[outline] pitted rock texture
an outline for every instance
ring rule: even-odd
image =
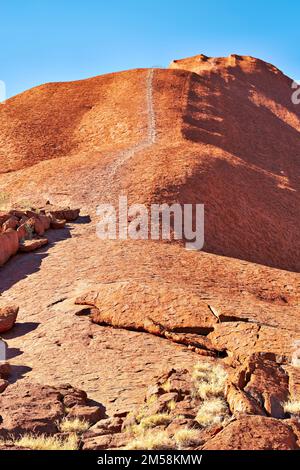
[[[82,419],[84,413],[85,421],[93,424],[105,416],[105,411],[103,405],[93,406],[88,403],[87,394],[81,390],[75,389],[68,384],[54,387],[31,383],[33,384],[18,384],[10,385],[0,396],[0,413],[1,417],[0,430],[0,436],[4,439],[16,438],[25,434],[30,434],[35,435],[44,434],[48,435],[59,433],[59,424],[64,418],[75,417]],[[83,407],[86,411],[83,413]]]
[[[231,423],[223,430],[207,442],[202,448],[204,450],[215,450],[219,449],[226,450],[300,450],[292,427],[287,423],[271,418],[256,416],[246,417],[244,416]]]

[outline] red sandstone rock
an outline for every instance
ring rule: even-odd
[[[59,432],[58,426],[60,421],[65,417],[67,413],[64,401],[64,396],[59,390],[54,387],[36,384],[32,384],[16,383],[8,387],[0,396],[0,407],[2,420],[0,424],[0,436],[6,438],[12,436],[18,436],[26,433],[41,434],[54,434]],[[91,406],[86,403],[84,408],[86,416],[93,417],[92,422],[96,422],[99,415],[95,412],[97,407]],[[72,387],[68,385],[68,395],[72,395]],[[76,396],[80,392],[76,389],[73,389]],[[75,411],[76,406],[81,407],[76,405],[71,409]],[[66,390],[64,386],[60,389]]]
[[[26,228],[26,224],[25,223],[21,225],[17,228],[17,233],[19,241],[23,240],[28,236],[28,232]]]
[[[247,395],[251,397],[266,411],[268,415],[277,418],[284,418],[285,414],[283,408],[283,404],[288,400],[289,392],[289,377],[280,364],[276,364],[275,358],[271,355],[264,357],[255,353],[255,355],[251,356],[244,366],[246,370],[245,373],[248,379],[244,389]]]
[[[19,218],[17,219],[27,218],[26,213],[26,211],[19,209],[14,209],[10,210],[9,214],[14,217]]]
[[[179,331],[204,333],[213,330],[213,326],[217,323],[217,319],[212,315],[206,303],[190,292],[188,298],[182,289],[165,284],[153,282],[142,283],[134,282],[116,282],[118,283],[101,284],[97,292],[92,292],[82,296],[76,300],[76,304],[85,304],[95,306],[99,310],[92,313],[92,320],[97,323],[141,331],[147,331],[153,334],[164,336],[165,332]],[[171,337],[179,342],[193,343],[197,345],[196,335],[189,338],[171,335]],[[210,344],[205,338],[198,337],[199,344],[209,348]]]
[[[14,325],[16,321],[19,309],[18,307],[13,306],[1,307],[0,305],[0,333],[3,333],[9,331]]]
[[[10,218],[10,214],[6,212],[2,211],[0,211],[0,226],[1,228],[3,224]]]
[[[226,400],[228,403],[231,412],[236,416],[240,414],[245,414],[266,415],[262,408],[262,405],[253,398],[245,393],[244,391],[240,389],[235,385],[230,383],[226,388],[225,392]]]
[[[51,224],[51,228],[54,229],[61,229],[65,227],[66,221],[67,220],[60,220],[53,218],[52,217]]]
[[[116,418],[112,418],[102,419],[95,424],[84,434],[84,438],[86,439],[93,438],[99,436],[113,434],[120,433],[122,429],[123,420],[120,418],[114,417]]]
[[[32,385],[22,385],[17,383],[8,387],[4,393],[0,395],[0,405],[2,420],[0,427],[0,435],[4,436],[15,435],[19,435],[23,433],[39,433],[52,434],[57,432],[57,422],[64,417],[64,408],[59,393],[53,388],[45,386]]]
[[[36,250],[48,244],[48,239],[46,238],[38,238],[40,239],[25,240],[20,242],[19,249],[19,251],[26,253]]]
[[[80,209],[71,209],[70,207],[64,208],[55,207],[50,205],[47,205],[40,210],[44,211],[47,215],[48,214],[55,219],[62,220],[70,221],[74,221],[78,218],[80,213]]]
[[[10,377],[11,373],[11,367],[9,363],[7,362],[0,362],[0,378],[2,379],[6,379]]]
[[[0,266],[4,265],[9,259],[9,258],[17,253],[19,245],[19,241],[18,237],[17,232],[10,229],[4,233],[0,233]]]
[[[66,408],[71,408],[75,406],[76,405],[85,405],[87,402],[87,393],[82,390],[73,387],[69,384],[60,384],[62,385],[57,385],[56,387],[59,392],[63,397],[63,401]]]
[[[9,384],[9,382],[7,380],[0,378],[0,393],[4,392],[7,387]]]
[[[219,449],[226,450],[295,450],[298,448],[295,434],[293,432],[292,428],[283,421],[260,416],[244,416],[226,426],[224,430],[220,432],[212,439],[207,441],[202,448],[204,450],[215,450]]]
[[[74,405],[71,409],[71,410],[68,414],[68,418],[78,418],[83,421],[85,421],[92,425],[94,424],[101,419],[105,418],[105,411],[103,408],[96,406],[92,406]]]
[[[83,450],[96,450],[113,449],[117,449],[125,446],[128,442],[129,438],[126,434],[122,433],[115,434],[105,435],[84,439],[83,446]]]
[[[137,70],[105,75],[80,82],[47,84],[28,91],[7,101],[5,108],[0,111],[0,154],[2,162],[0,184],[4,188],[9,187],[11,196],[27,194],[30,179],[30,198],[39,198],[46,192],[57,194],[55,204],[98,204],[104,198],[106,202],[125,191],[133,201],[148,201],[190,203],[203,202],[206,207],[205,251],[289,270],[299,270],[300,249],[297,224],[300,204],[297,183],[299,176],[299,135],[300,124],[299,109],[291,101],[291,80],[272,65],[251,57],[204,58],[197,56],[178,61],[168,70]],[[17,133],[29,102],[30,108],[25,126]],[[156,127],[148,134],[148,123]],[[37,164],[39,171],[32,171]],[[156,133],[154,140],[148,138]]]
[[[18,225],[19,221],[19,219],[14,216],[11,216],[4,224],[3,222],[2,228],[3,232],[8,231],[6,230],[11,229],[15,230]]]

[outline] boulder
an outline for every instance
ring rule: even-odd
[[[9,386],[0,396],[0,407],[2,420],[0,423],[0,437],[6,438],[10,436],[16,437],[25,433],[40,434],[45,434],[49,435],[59,433],[59,422],[67,416],[67,409],[65,401],[66,396],[77,395],[86,396],[85,392],[73,389],[69,384],[65,395],[66,390],[65,386],[54,387],[39,384],[18,382]],[[90,417],[89,422],[95,423],[102,412],[102,408],[100,406],[101,413],[97,412],[95,406],[89,406],[87,399],[77,414],[74,410],[72,417]],[[73,409],[78,406],[80,408],[78,404]]]
[[[35,218],[33,217],[29,218],[25,219],[27,220],[21,219],[24,220],[22,224],[21,222],[18,228],[17,227],[18,236],[19,240],[26,239],[32,239],[35,229]]]
[[[265,415],[265,413],[261,407],[252,397],[247,395],[244,391],[240,389],[234,384],[231,383],[226,386],[225,394],[226,400],[229,406],[231,413],[236,416],[240,414],[248,414]]]
[[[3,233],[0,233],[0,266],[4,265],[9,259],[9,258],[17,253],[19,246],[19,240],[17,232],[11,229]]]
[[[19,308],[15,306],[11,306],[1,307],[0,305],[0,333],[3,333],[9,331],[14,325],[16,321],[19,309]]]
[[[83,439],[83,446],[82,450],[94,450],[115,449],[120,448],[126,446],[131,437],[123,433],[117,433],[113,434],[103,435],[99,436],[85,439]]]
[[[42,208],[41,211],[59,220],[74,221],[78,218],[80,213],[80,209],[71,209],[70,207],[62,208],[56,207],[49,204]]]
[[[33,211],[26,211],[26,216],[34,220],[34,230],[36,234],[40,236],[44,234],[50,227],[50,217],[44,214],[40,214]]]
[[[17,233],[19,241],[24,240],[28,237],[28,232],[26,227],[26,223],[24,223],[17,228]]]
[[[23,219],[21,218],[26,217],[26,211],[25,211],[21,209],[13,209],[9,211],[9,213],[10,215],[18,218],[19,219]]]
[[[17,227],[19,223],[19,219],[17,217],[13,216],[12,215],[9,219],[8,218],[4,224],[3,222],[2,228],[3,232],[7,231],[9,229],[13,229],[14,231]]]
[[[288,375],[282,366],[276,362],[276,355],[269,353],[255,353],[248,358],[235,372],[238,385],[243,389],[239,396],[248,397],[248,401],[247,412],[258,414],[265,414],[277,418],[284,418],[285,414],[282,404],[288,399],[289,393],[289,379]],[[227,390],[227,397],[231,404],[237,404],[237,399],[233,400],[233,389],[232,387]],[[255,407],[251,412],[251,406]]]
[[[102,419],[99,421],[88,430],[84,435],[85,438],[90,438],[99,436],[112,434],[119,433],[121,432],[123,423],[123,419],[122,418],[112,417],[113,418]]]
[[[71,408],[71,410],[68,414],[68,418],[78,418],[83,421],[87,421],[88,423],[92,425],[96,423],[100,420],[106,417],[104,407],[94,406],[80,405],[76,405]]]
[[[87,402],[87,395],[85,391],[73,387],[69,384],[62,384],[56,387],[57,389],[60,393],[62,395],[64,404],[66,408],[71,408],[75,406],[76,405],[85,405]]]
[[[62,229],[64,228],[66,224],[66,220],[61,220],[54,218],[52,218],[51,221],[51,228],[54,229]]]
[[[0,436],[19,435],[25,433],[38,433],[53,434],[58,431],[57,424],[64,416],[65,412],[60,393],[53,387],[31,384],[26,384],[16,383],[7,388],[0,396],[0,405],[2,420],[0,424]]]
[[[206,450],[294,450],[298,449],[297,440],[292,428],[283,421],[272,418],[260,416],[248,416],[244,415],[237,420],[229,424],[213,438],[207,441],[201,449]]]
[[[26,240],[20,241],[19,247],[19,251],[24,252],[26,253],[31,252],[40,248],[43,246],[48,244],[48,239],[46,238],[42,238],[38,239]]]

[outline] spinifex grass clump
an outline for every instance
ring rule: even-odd
[[[196,397],[200,398],[201,402],[196,418],[197,423],[204,427],[222,423],[225,419],[229,417],[229,410],[226,402],[224,398],[224,394],[227,377],[227,371],[220,365],[206,362],[208,363],[199,363],[194,367],[193,377]]]

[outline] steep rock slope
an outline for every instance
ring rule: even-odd
[[[44,85],[11,99],[0,110],[0,148],[2,162],[0,182],[3,192],[9,193],[10,197],[29,200],[46,199],[59,203],[79,203],[93,211],[98,203],[113,201],[121,194],[127,194],[131,202],[158,202],[205,203],[206,214],[205,251],[251,261],[283,269],[298,271],[300,255],[298,231],[299,211],[299,192],[300,116],[298,107],[291,102],[291,81],[276,68],[257,59],[234,56],[224,59],[197,58],[173,62],[170,70],[138,70],[107,75],[79,82]]]

